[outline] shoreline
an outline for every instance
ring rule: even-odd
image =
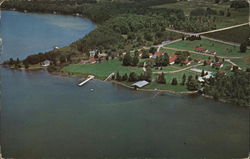
[[[49,72],[47,69],[47,67],[43,68],[27,68],[29,69],[21,68],[15,68],[4,65],[1,64],[0,66],[1,66],[12,69],[12,70],[16,70],[33,71],[44,70],[48,72],[49,74],[54,75],[58,75],[62,77],[72,77],[85,78],[89,75],[80,74],[66,73],[61,70],[56,72]],[[178,92],[170,90],[160,89],[137,89],[137,91],[146,92],[158,92],[176,94],[180,94],[187,95],[198,94],[198,91],[192,91]],[[27,12],[29,15],[29,13],[34,14],[44,14],[70,16],[79,17],[81,18],[90,20],[91,22],[97,26],[98,25],[91,20],[83,16],[84,15],[66,14],[58,12],[54,13],[48,12],[34,12],[30,11],[32,12]],[[114,83],[127,88],[132,89],[130,90],[134,89],[134,88],[121,82],[116,81],[112,80],[109,80],[109,82]],[[201,94],[202,96],[206,98],[213,99],[213,100],[225,103],[229,103],[231,102],[221,99],[215,100],[212,96]],[[23,13],[27,13],[26,12],[19,10],[15,10],[11,9],[3,8],[3,10],[8,11],[14,11]],[[95,78],[102,81],[104,81],[100,76],[99,78]],[[74,40],[72,43],[75,42]],[[68,44],[67,46],[69,46]]]

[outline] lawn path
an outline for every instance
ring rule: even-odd
[[[161,74],[162,72],[165,73],[175,73],[184,71],[194,67],[201,66],[204,64],[198,64],[196,65],[191,65],[193,66],[186,67],[182,69],[171,71],[164,71],[166,72],[163,71],[153,72],[153,74]]]
[[[194,51],[187,50],[183,49],[172,48],[168,47],[164,47],[162,48],[176,51],[187,51],[191,53],[202,55],[213,57],[215,56],[213,55],[207,54]],[[235,59],[239,59],[244,58],[246,57],[234,57],[220,56],[216,56],[219,58]]]

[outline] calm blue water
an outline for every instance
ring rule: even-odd
[[[163,157],[176,158],[202,158],[221,159],[246,157],[248,153],[249,139],[249,110],[228,104],[224,104],[200,97],[195,97],[179,95],[161,94],[155,97],[155,93],[136,92],[104,81],[93,80],[83,87],[77,87],[78,79],[51,75],[44,71],[29,72],[21,71],[15,71],[4,68],[0,68],[1,73],[2,93],[1,122],[1,139],[2,153],[4,157],[25,158],[105,158],[150,157],[155,158]],[[33,23],[38,23],[44,27],[52,27],[56,33],[47,35],[42,31],[38,29],[32,35],[26,34],[26,41],[35,34],[39,36],[51,36],[44,41],[49,41],[45,46],[45,50],[60,43],[53,42],[54,34],[61,35],[55,38],[66,42],[71,33],[80,32],[85,32],[84,28],[72,28],[68,25],[69,29],[65,35],[60,34],[61,22],[65,19],[86,25],[84,20],[72,17],[49,15],[25,14],[14,12],[5,12],[9,17],[12,13],[20,21],[16,27],[8,26],[11,22],[1,24],[3,28],[21,28],[23,19],[30,17]],[[35,45],[31,48],[21,47],[18,52],[9,52],[14,55],[25,55],[26,50],[36,50]],[[4,50],[8,46],[14,47],[18,45],[11,42],[10,36],[10,44],[6,44]],[[45,19],[49,19],[54,22],[49,24]],[[58,19],[62,19],[56,25]]]
[[[3,40],[3,44],[4,50],[2,58],[5,60],[11,58],[24,58],[29,55],[36,53],[43,52],[50,50],[55,46],[61,47],[65,46],[78,39],[82,37],[91,31],[95,28],[95,24],[88,20],[80,18],[81,17],[66,16],[47,14],[27,14],[19,12],[9,11],[2,11],[2,18],[0,22],[0,35]]]

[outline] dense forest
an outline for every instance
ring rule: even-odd
[[[214,97],[214,99],[222,99],[236,104],[242,106],[250,106],[250,71],[249,67],[246,71],[240,70],[235,70],[233,74],[231,75],[226,75],[220,72],[218,72],[215,78],[210,78],[212,79],[208,80],[206,85],[205,86],[204,93],[210,95]]]

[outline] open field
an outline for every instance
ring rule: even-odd
[[[235,63],[240,67],[244,69],[246,68],[250,68],[250,55],[249,57],[241,59],[236,59],[230,60]]]
[[[250,54],[250,50],[248,49],[246,53],[240,53],[239,51],[239,47],[237,46],[233,46],[217,42],[209,40],[203,39],[204,40],[187,41],[189,40],[181,41],[167,45],[165,46],[172,48],[182,49],[185,50],[193,51],[196,49],[194,48],[201,47],[207,49],[211,51],[215,51],[218,53],[215,55],[219,56],[230,57],[242,57],[249,56]]]
[[[206,34],[203,35],[208,37],[217,39],[229,42],[241,43],[245,42],[249,37],[250,39],[250,26],[248,25],[244,25],[246,26],[243,26],[227,30],[223,31],[222,31]]]
[[[208,56],[200,54],[196,54],[190,53],[190,57],[193,59],[197,59],[206,60],[208,59]],[[176,51],[164,48],[161,48],[160,52],[161,51],[168,53],[169,56],[173,55],[177,52]]]
[[[149,85],[144,88],[147,89],[155,89],[168,90],[177,92],[181,92],[188,91],[186,87],[186,85],[180,85],[181,81],[182,83],[182,78],[183,74],[185,74],[187,79],[189,75],[192,75],[194,79],[196,75],[200,76],[200,73],[198,73],[191,71],[181,71],[183,72],[173,73],[169,73],[165,74],[166,84],[158,84],[155,80],[157,77],[157,75],[155,75],[153,76],[153,80]],[[171,85],[172,79],[177,77],[178,85]]]
[[[63,69],[63,71],[68,72],[75,74],[79,74],[86,75],[91,74],[101,79],[105,79],[107,76],[113,72],[115,72],[120,71],[118,72],[122,75],[126,73],[135,72],[138,74],[144,71],[140,67],[122,66],[121,62],[116,59],[114,60],[110,60],[106,62],[91,64],[73,64],[68,66]]]
[[[204,0],[193,0],[188,2],[186,1],[181,1],[176,3],[157,5],[159,6],[152,6],[155,8],[168,8],[181,9],[184,11],[185,15],[189,15],[192,9],[203,8],[205,9],[209,7],[210,8],[218,11],[223,10],[224,12],[226,8],[229,8],[230,4],[230,3],[215,4],[214,1]],[[248,22],[248,18],[249,10],[248,8],[242,8],[244,9],[240,9],[234,10],[236,9],[230,9],[231,15],[230,17],[222,16],[215,16],[216,18],[217,29],[234,25]]]

